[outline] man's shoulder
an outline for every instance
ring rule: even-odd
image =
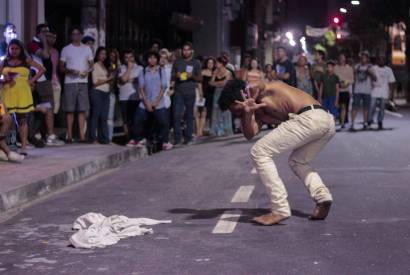
[[[199,66],[201,66],[201,62],[197,59],[192,59],[192,63],[193,61],[194,65]]]

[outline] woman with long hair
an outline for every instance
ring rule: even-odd
[[[265,65],[265,69],[264,71],[265,75],[264,77],[266,81],[270,81],[269,82],[274,80],[275,78],[275,70],[274,72],[272,64],[267,64]]]
[[[244,77],[244,81],[249,84],[247,85],[253,86],[257,86],[260,82],[264,81],[264,73],[259,69],[259,65],[258,62],[256,58],[253,58],[251,61],[247,71],[245,72]]]
[[[27,122],[28,114],[34,110],[34,104],[31,90],[37,80],[44,74],[45,70],[43,66],[26,56],[22,42],[16,39],[12,39],[7,48],[7,56],[0,64],[0,74],[4,80],[4,84],[2,92],[2,99],[9,113],[15,113],[17,118],[19,132],[21,143],[21,149],[20,154],[26,156],[27,154],[26,148],[28,139],[28,126]],[[30,78],[30,67],[36,68],[36,74]]]
[[[113,75],[114,79],[111,81],[110,86],[110,92],[109,97],[110,97],[108,117],[107,119],[108,129],[108,133],[109,141],[112,142],[114,130],[114,122],[115,112],[116,100],[116,96],[118,93],[118,88],[117,84],[118,76],[121,64],[119,51],[116,49],[110,49],[109,52],[108,64],[108,68],[109,72]]]
[[[204,60],[204,66],[201,72],[203,79],[202,83],[200,84],[199,88],[202,92],[203,97],[205,100],[205,106],[198,106],[196,109],[196,124],[197,136],[200,137],[204,135],[204,130],[207,123],[209,124],[212,114],[214,93],[215,89],[210,83],[214,72],[216,68],[216,61],[213,57],[209,57]]]
[[[230,111],[222,111],[219,106],[218,101],[225,86],[228,81],[231,80],[232,76],[231,72],[226,68],[228,62],[225,57],[219,57],[216,61],[216,69],[213,74],[211,81],[208,83],[215,88],[213,100],[212,122],[211,125],[211,134],[218,136],[225,136],[231,134],[233,130],[232,123],[232,116]]]
[[[99,47],[96,51],[92,75],[92,80],[93,88],[90,92],[90,111],[88,135],[90,143],[96,143],[97,139],[96,131],[98,130],[98,142],[102,144],[109,144],[108,126],[107,122],[110,102],[110,83],[113,81],[114,77],[110,72],[108,68],[107,51],[104,47]]]

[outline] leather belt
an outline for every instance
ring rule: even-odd
[[[301,109],[297,112],[297,115],[299,115],[307,111],[318,109],[319,109],[323,110],[327,112],[327,111],[323,106],[319,105],[311,105],[307,106]]]

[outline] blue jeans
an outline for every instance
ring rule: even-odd
[[[369,123],[373,123],[373,119],[376,111],[376,107],[379,107],[378,118],[378,123],[382,123],[384,118],[385,107],[387,100],[388,99],[377,97],[372,97],[371,100],[371,104],[369,116]]]
[[[108,117],[110,100],[109,93],[105,92],[96,89],[90,90],[90,107],[91,107],[89,119],[88,130],[89,140],[93,142],[96,141],[97,137],[96,132],[98,128],[98,141],[105,144],[109,143],[108,130],[108,125],[107,121]]]
[[[151,113],[144,109],[138,107],[135,113],[134,124],[134,132],[133,139],[138,142],[143,139],[143,135],[145,123],[147,119],[150,115],[154,116],[158,132],[159,138],[162,143],[169,143],[169,118],[168,109],[164,108],[158,109]]]
[[[338,110],[335,106],[336,95],[331,97],[323,99],[323,104],[322,104],[324,108],[330,112],[334,117],[338,117]]]
[[[191,142],[192,138],[194,123],[194,107],[196,96],[195,92],[191,94],[187,94],[175,93],[173,101],[173,110],[174,128],[174,132],[175,144],[181,143],[182,133],[181,126],[181,122],[184,112],[184,108],[186,115],[186,123],[187,127],[185,130],[185,142]]]

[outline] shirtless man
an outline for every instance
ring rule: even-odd
[[[246,96],[243,91],[235,91],[222,94],[219,103],[222,110],[230,109],[233,114],[241,117],[242,128],[245,138],[251,139],[258,134],[263,124],[275,124],[279,126],[260,139],[251,149],[251,157],[263,183],[267,189],[272,204],[271,213],[253,218],[256,223],[264,225],[271,225],[279,223],[292,215],[287,198],[287,193],[284,185],[278,174],[273,158],[289,150],[293,150],[289,158],[289,165],[293,171],[304,183],[316,205],[313,213],[309,218],[313,220],[322,220],[326,218],[332,203],[332,196],[318,174],[309,164],[335,134],[334,118],[316,100],[306,93],[279,81],[260,84]]]

